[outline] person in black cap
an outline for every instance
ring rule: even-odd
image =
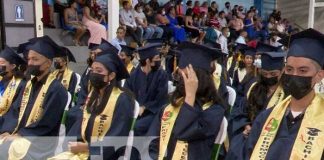
[[[136,121],[134,133],[139,136],[145,135],[154,117],[163,105],[167,103],[168,97],[168,77],[166,72],[160,68],[161,64],[160,54],[157,48],[162,44],[156,44],[152,43],[138,49],[140,65],[131,73],[130,77],[126,81],[124,87],[129,89],[134,93],[136,101],[139,103],[141,108],[138,120]]]
[[[320,138],[324,129],[322,123],[324,119],[324,99],[317,95],[313,89],[314,85],[324,78],[324,55],[324,35],[313,29],[309,29],[283,39],[279,42],[288,47],[287,59],[283,74],[281,79],[284,92],[292,96],[289,96],[275,107],[269,109],[259,114],[254,123],[246,144],[244,159],[254,159],[261,156],[267,159],[280,159],[284,160],[293,159],[323,159],[323,140]],[[263,146],[261,144],[268,144]]]
[[[0,133],[2,133],[1,131],[2,121],[3,123],[3,118],[6,114],[11,108],[12,104],[16,102],[19,95],[22,94],[23,89],[26,83],[24,76],[24,72],[26,68],[26,63],[23,59],[23,58],[16,54],[14,50],[7,46],[0,53],[0,74],[1,78],[0,85],[0,93],[1,97],[0,106]]]
[[[222,101],[216,90],[213,79],[210,75],[212,71],[211,62],[221,55],[217,50],[204,46],[188,42],[184,42],[179,45],[179,49],[181,53],[178,66],[179,68],[175,76],[178,82],[175,91],[172,96],[171,103],[162,109],[155,118],[149,130],[148,135],[160,137],[152,141],[149,149],[149,153],[152,159],[186,159],[190,160],[205,159],[210,159],[212,155],[212,147],[221,124],[224,117],[225,108],[222,105]]]
[[[212,41],[208,41],[208,42],[204,44],[204,45],[208,47],[213,48],[219,52],[220,52],[221,56],[215,60],[213,61],[212,66],[213,71],[211,75],[213,76],[213,79],[217,90],[220,96],[223,97],[224,101],[227,102],[228,100],[228,91],[226,85],[229,84],[230,86],[230,82],[228,79],[228,74],[224,66],[224,60],[226,55],[227,54],[223,53],[222,54],[221,45],[217,43]]]
[[[284,100],[288,96],[284,92],[280,79],[283,72],[284,65],[284,61],[286,54],[285,52],[264,52],[260,54],[262,63],[261,68],[261,73],[258,81],[252,84],[246,96],[237,108],[234,108],[231,114],[233,120],[232,122],[233,126],[230,131],[231,135],[231,140],[230,149],[227,155],[227,159],[237,159],[236,155],[239,155],[240,148],[244,146],[244,142],[249,135],[252,127],[253,122],[258,115],[265,109],[274,107]]]
[[[135,48],[130,47],[125,45],[120,45],[122,49],[121,50],[119,54],[120,59],[122,60],[127,69],[129,73],[129,74],[135,69],[132,63],[133,57],[134,59],[134,54]]]
[[[71,95],[73,98],[75,95],[76,86],[77,82],[77,78],[76,73],[71,70],[68,66],[68,62],[76,62],[75,58],[69,49],[65,47],[61,47],[60,51],[62,52],[62,56],[54,58],[54,65],[55,69],[52,73],[62,84]]]
[[[253,64],[256,51],[254,48],[242,44],[243,47],[240,49],[243,56],[241,61],[239,61],[239,65],[238,69],[234,72],[233,85],[232,83],[233,88],[237,91],[238,96],[240,96],[244,97],[251,84],[253,83],[252,80],[253,79],[255,78],[256,70]]]
[[[57,78],[50,74],[53,58],[59,55],[57,51],[58,46],[48,37],[39,37],[35,43],[27,47],[28,53],[28,63],[27,72],[32,75],[32,79],[28,80],[23,92],[23,93],[18,96],[19,102],[13,104],[14,109],[10,111],[10,116],[6,117],[3,124],[2,129],[4,137],[2,139],[3,143],[0,146],[0,159],[7,159],[8,156],[15,159],[20,159],[24,157],[28,157],[34,159],[43,159],[54,153],[53,149],[56,144],[52,139],[52,143],[47,142],[46,144],[40,142],[36,140],[30,140],[26,138],[31,137],[56,136],[58,135],[62,117],[67,101],[67,92],[60,82],[55,79]],[[17,150],[19,147],[20,154],[11,150]],[[36,143],[29,146],[30,143]]]
[[[88,66],[82,75],[81,78],[80,86],[81,88],[78,94],[77,101],[76,105],[74,107],[70,108],[68,112],[67,113],[66,124],[65,122],[66,128],[67,133],[74,123],[78,118],[78,117],[82,116],[82,111],[80,107],[84,105],[86,101],[87,96],[92,87],[93,86],[89,83],[90,81],[89,77],[90,75],[91,66],[96,57],[100,55],[107,54],[118,54],[118,49],[113,46],[112,44],[107,41],[103,39],[102,40],[100,45],[96,45],[90,50],[90,54],[88,60]]]
[[[83,114],[81,118],[77,119],[70,131],[69,130],[68,136],[75,136],[83,138],[78,142],[69,142],[68,145],[69,151],[61,153],[50,159],[72,159],[72,157],[79,159],[87,159],[95,153],[100,153],[100,149],[97,147],[90,147],[103,140],[104,137],[113,136],[127,136],[132,126],[132,119],[134,112],[134,101],[132,97],[129,93],[119,86],[117,82],[123,79],[127,79],[129,76],[128,72],[123,63],[116,54],[107,53],[96,57],[91,67],[90,76],[90,84],[93,86],[88,96],[89,98],[83,108]],[[114,151],[113,147],[104,147],[100,155],[102,155],[104,159],[118,159],[118,154]],[[103,52],[110,52],[107,50]]]

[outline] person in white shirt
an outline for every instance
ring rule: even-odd
[[[141,35],[142,37],[142,30],[139,28],[137,26],[132,10],[132,8],[129,2],[128,1],[125,1],[122,3],[123,7],[124,8],[119,11],[120,21],[120,22],[122,26],[126,26],[126,32],[136,41],[139,46],[142,46]]]
[[[227,27],[227,21],[225,16],[225,12],[224,11],[220,11],[222,12],[219,12],[219,15],[218,20],[220,24],[221,27]]]
[[[225,12],[225,16],[227,17],[231,17],[232,11],[231,7],[230,2],[226,2],[225,4],[225,8],[222,10]]]
[[[150,39],[153,37],[154,31],[155,33],[154,27],[149,26],[145,15],[143,12],[143,10],[142,6],[139,5],[141,4],[136,4],[134,10],[134,14],[135,20],[139,28],[141,28],[144,41],[145,40]]]
[[[230,36],[230,32],[228,27],[223,27],[222,30],[222,32],[220,36],[217,40],[217,44],[218,43],[221,45],[221,49],[223,53],[228,54],[228,42],[227,38]]]
[[[122,48],[121,49],[121,45],[127,45],[125,41],[125,39],[126,29],[122,27],[118,27],[116,34],[117,35],[116,38],[112,39],[111,44],[116,47],[119,51],[120,52]]]
[[[243,30],[240,32],[240,36],[236,39],[235,43],[246,44],[246,42],[247,32]]]

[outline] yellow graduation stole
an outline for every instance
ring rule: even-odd
[[[226,68],[228,72],[233,62],[233,56],[232,56],[228,58],[227,63],[227,68]]]
[[[324,112],[323,108],[324,104],[324,100],[317,93],[309,106],[308,106],[306,110],[293,147],[291,152],[290,159],[294,160],[299,159],[308,160],[321,159],[322,154],[324,147]],[[262,129],[262,131],[254,149],[250,159],[254,159],[263,160],[266,158],[268,150],[276,136],[278,130],[280,126],[282,120],[285,116],[286,109],[289,105],[291,100],[291,96],[290,96],[276,106],[274,108],[267,119]]]
[[[273,94],[270,100],[267,105],[267,109],[270,108],[274,107],[275,106],[279,103],[284,100],[285,95],[283,89],[281,85],[279,85],[276,90]],[[249,89],[247,93],[247,98],[249,98],[251,92],[254,87],[257,83],[258,82],[254,82]]]
[[[111,125],[114,111],[116,106],[116,103],[120,94],[122,93],[122,91],[115,87],[112,92],[106,105],[104,110],[101,114],[96,116],[94,124],[92,131],[92,135],[91,140],[94,142],[98,141],[102,141],[105,135],[108,131]],[[67,160],[65,159],[74,160],[87,160],[89,156],[89,152],[84,152],[75,154],[69,151],[67,151],[59,154],[53,157],[48,159],[49,160]],[[85,133],[91,114],[87,112],[87,111],[86,107],[89,101],[89,98],[87,98],[86,102],[83,108],[83,119],[81,127],[81,135],[84,142],[87,142],[85,137]],[[91,91],[88,97],[91,97],[92,91]]]
[[[29,116],[26,125],[27,126],[39,120],[40,117],[42,117],[43,111],[42,104],[48,89],[51,84],[55,78],[53,75],[49,74],[49,75],[46,81],[45,85],[43,85],[36,99],[30,115]],[[15,139],[11,144],[8,151],[9,159],[13,159],[15,160],[22,159],[26,155],[31,144],[31,142],[23,137],[18,137],[20,138]],[[18,123],[12,135],[16,133],[19,125],[23,116],[28,103],[31,90],[32,86],[31,80],[30,79],[27,83],[27,84],[23,93],[19,115],[18,119]]]
[[[214,73],[213,74],[213,78],[215,85],[215,86],[218,91],[221,82],[219,81],[221,81],[220,77],[221,79],[222,67],[222,66],[217,63],[215,63],[216,69]]]
[[[39,93],[38,94],[31,112],[28,118],[26,125],[27,126],[33,123],[34,123],[40,119],[43,113],[43,107],[42,109],[43,101],[44,99],[49,87],[56,78],[51,74],[49,74],[45,84],[42,87]],[[18,128],[19,125],[24,114],[29,100],[32,87],[32,84],[30,79],[27,83],[23,93],[18,120],[18,123],[13,133],[17,132]]]
[[[159,146],[159,151],[158,160],[163,160],[164,156],[165,156],[172,131],[176,120],[183,102],[183,98],[180,98],[177,102],[178,106],[174,106],[170,104],[165,108],[163,114],[161,118],[160,141]],[[188,158],[188,143],[184,141],[177,140],[175,148],[173,155],[172,160],[187,160]],[[203,110],[207,109],[213,104],[210,102],[203,105]]]
[[[91,136],[93,142],[100,141],[102,141],[105,135],[108,131],[111,125],[114,111],[116,106],[116,103],[120,94],[122,93],[122,91],[116,87],[114,87],[104,110],[101,114],[96,116],[92,132],[92,138]],[[88,99],[83,110],[83,119],[81,129],[81,134],[84,141],[87,142],[85,137],[85,133],[87,126],[89,120],[91,115],[87,110],[86,107],[88,103],[89,99]],[[92,93],[91,91],[90,96]]]
[[[17,79],[14,77],[13,76],[9,83],[7,87],[4,92],[0,105],[0,116],[3,116],[9,109],[12,103],[14,97],[16,93],[18,87],[21,81],[21,79]]]
[[[130,74],[132,70],[134,67],[132,63],[129,63],[127,66],[127,70],[129,74]]]
[[[66,68],[63,74],[63,79],[62,77],[61,83],[64,87],[67,91],[68,90],[72,75],[73,75],[73,71],[68,68]],[[59,72],[59,70],[56,70],[52,73],[56,78]]]

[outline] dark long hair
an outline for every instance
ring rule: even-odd
[[[260,77],[259,80],[251,90],[247,100],[246,108],[247,108],[249,120],[252,121],[256,118],[257,114],[264,109],[265,104],[267,103],[267,94],[269,90],[269,87],[261,83],[260,82]]]
[[[196,73],[198,80],[198,88],[196,94],[196,101],[197,103],[202,105],[206,103],[211,101],[214,104],[218,104],[224,107],[225,109],[225,106],[223,100],[219,95],[216,88],[213,80],[211,76],[213,76],[206,71],[201,69],[195,68],[193,69]],[[171,103],[173,106],[177,106],[177,100],[182,97],[185,97],[185,88],[183,79],[181,77],[174,92],[171,97]]]

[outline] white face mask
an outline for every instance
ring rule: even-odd
[[[165,15],[165,11],[164,12],[163,10],[162,15]]]
[[[139,13],[142,13],[143,11],[143,9],[139,9]]]
[[[139,65],[139,61],[135,56],[131,62],[135,68],[136,66],[137,68],[138,63]]]
[[[255,59],[253,65],[258,68],[262,68],[261,67],[262,62],[261,59]]]
[[[230,37],[230,32],[228,32],[227,37],[227,38]]]

